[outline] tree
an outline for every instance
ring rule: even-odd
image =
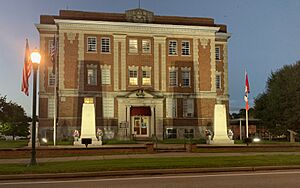
[[[261,119],[261,123],[268,128],[270,132],[274,135],[281,135],[285,133],[287,129],[291,129],[295,131],[300,131],[300,70],[300,60],[296,63],[291,65],[287,65],[275,72],[272,72],[267,81],[266,91],[257,96],[254,101],[255,105],[255,118]]]
[[[12,137],[15,138],[15,136],[27,136],[29,132],[28,131],[28,125],[29,117],[27,117],[23,107],[11,101],[7,102],[6,100],[6,96],[2,97],[0,95],[0,133],[4,135],[10,136],[14,136]]]

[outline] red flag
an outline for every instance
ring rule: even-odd
[[[25,95],[29,96],[29,90],[28,92],[29,87],[28,80],[29,82],[29,78],[31,74],[31,67],[30,52],[28,41],[28,39],[26,39],[26,43],[25,54],[24,64],[22,78],[22,87],[21,91],[25,93]]]
[[[249,85],[248,76],[247,72],[245,70],[245,94],[244,99],[246,103],[246,106],[245,107],[248,112],[249,109],[248,94],[250,93],[250,89]]]

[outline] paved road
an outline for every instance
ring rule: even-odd
[[[59,188],[89,187],[119,188],[117,187],[128,188],[165,188],[177,188],[181,187],[198,188],[216,188],[220,187],[225,188],[298,188],[300,184],[300,170],[292,170],[288,171],[276,171],[254,172],[241,172],[229,173],[207,174],[185,174],[158,176],[140,176],[116,178],[99,178],[77,179],[44,180],[24,181],[0,182],[0,187],[3,188],[41,188],[39,187],[48,188],[52,187]]]

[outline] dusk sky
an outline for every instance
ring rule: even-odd
[[[157,15],[166,15],[196,17],[207,17],[214,18],[216,23],[222,24],[226,24],[231,35],[229,42],[228,54],[229,62],[229,78],[230,110],[234,111],[244,107],[244,72],[247,68],[250,84],[250,104],[252,107],[254,98],[265,89],[267,79],[271,72],[277,70],[285,65],[294,63],[300,59],[300,0],[183,0],[141,0],[141,8],[149,10],[153,12]],[[0,0],[0,22],[1,26],[0,33],[0,96],[7,95],[8,99],[20,104],[25,108],[27,115],[31,115],[32,97],[32,80],[30,80],[30,96],[28,97],[21,92],[21,86],[22,70],[24,61],[25,39],[29,38],[29,45],[31,49],[39,46],[39,36],[34,24],[39,22],[39,18],[41,14],[52,15],[57,15],[59,10],[63,9],[102,12],[124,13],[125,10],[138,8],[139,0]]]

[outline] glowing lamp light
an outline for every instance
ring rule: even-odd
[[[31,57],[30,55],[32,63],[39,64],[40,64],[41,58],[41,57],[40,53],[36,50],[35,50],[31,53]]]
[[[260,142],[262,140],[259,138],[255,138],[254,137],[253,142]]]
[[[48,142],[46,138],[42,138],[42,140],[45,144],[46,143]]]

